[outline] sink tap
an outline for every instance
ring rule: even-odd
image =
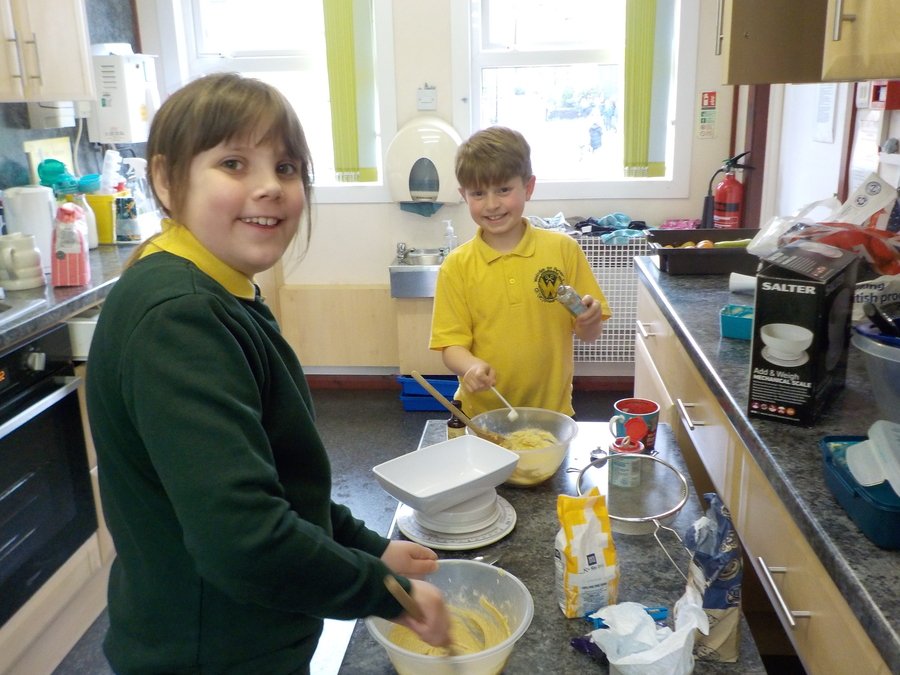
[[[401,262],[405,259],[408,251],[407,246],[404,242],[399,242],[396,247],[396,252],[398,260]]]

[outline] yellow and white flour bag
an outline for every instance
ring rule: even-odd
[[[555,540],[556,593],[559,606],[567,618],[581,617],[600,608],[617,603],[619,576],[616,552],[611,530],[609,515],[605,498],[595,486],[585,495],[578,497],[558,495],[557,510],[560,527]]]

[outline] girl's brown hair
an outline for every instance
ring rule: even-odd
[[[296,162],[303,182],[308,215],[313,179],[312,159],[304,131],[292,106],[278,90],[264,82],[232,73],[217,73],[194,80],[171,95],[155,114],[151,124],[147,148],[149,163],[148,180],[154,196],[166,215],[176,219],[184,206],[190,187],[188,183],[191,164],[195,156],[220,144],[235,139],[243,140],[258,131],[262,131],[262,137],[252,139],[257,142],[283,144],[287,157]],[[166,179],[170,200],[169,208],[162,207],[154,182],[162,176]],[[308,246],[311,231],[307,228],[306,241]]]
[[[532,176],[532,169],[530,155],[530,146],[520,132],[501,126],[493,126],[475,133],[463,143],[457,151],[455,169],[458,182],[463,189],[479,189],[501,184],[512,178],[519,177],[526,183]]]

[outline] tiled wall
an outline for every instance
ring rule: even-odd
[[[36,130],[29,129],[26,103],[0,103],[0,190],[11,186],[27,184],[29,180],[26,156],[23,149],[23,143],[28,140],[66,136],[72,138],[73,146],[77,128]],[[134,50],[138,51],[132,2],[120,0],[86,0],[86,6],[91,43],[123,42],[131,44]],[[101,146],[89,143],[85,129],[79,145],[79,165],[83,174],[99,172],[102,159]],[[136,155],[143,155],[143,145],[134,148]],[[123,155],[129,155],[128,146],[122,146]]]

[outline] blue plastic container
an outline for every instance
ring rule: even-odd
[[[846,448],[865,440],[867,436],[827,436],[820,441],[825,467],[825,482],[840,504],[863,533],[876,545],[887,550],[900,550],[900,500],[888,482],[866,487],[862,486],[852,477],[846,462]]]
[[[731,304],[723,306],[720,312],[720,327],[722,337],[732,338],[746,340],[751,340],[754,311],[754,307],[745,305]]]

